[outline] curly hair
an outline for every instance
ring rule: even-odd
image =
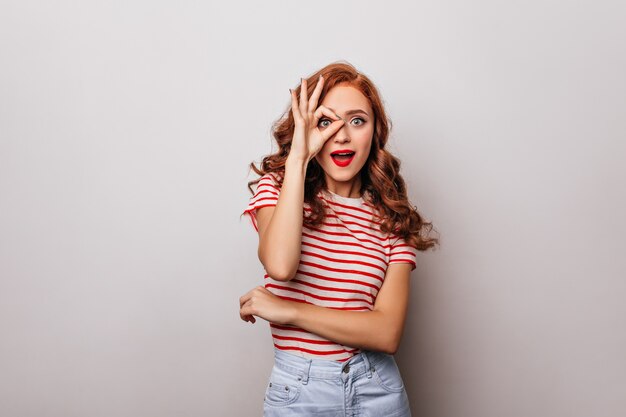
[[[360,91],[369,100],[374,114],[375,126],[370,153],[364,166],[361,170],[361,195],[368,196],[368,202],[376,208],[381,221],[381,232],[396,234],[418,250],[423,251],[438,244],[438,238],[429,236],[432,229],[432,223],[425,221],[408,199],[405,181],[399,173],[400,161],[385,148],[391,127],[391,121],[387,118],[381,98],[375,86],[367,76],[357,71],[354,66],[344,61],[330,63],[307,78],[307,94],[309,98],[315,88],[315,82],[321,74],[325,80],[318,102],[322,102],[328,91],[339,84],[352,86]],[[279,119],[273,123],[272,134],[278,145],[277,152],[263,158],[258,169],[253,161],[249,167],[260,176],[270,173],[276,173],[281,187],[286,161],[289,154],[295,125],[290,105]],[[320,224],[324,219],[325,211],[322,201],[315,196],[326,187],[324,171],[314,157],[309,162],[306,171],[304,200],[310,207],[310,212],[304,215],[304,225],[312,227]],[[248,183],[249,191],[253,193],[252,185],[260,182],[259,178]],[[300,85],[296,89],[296,96],[300,97]]]

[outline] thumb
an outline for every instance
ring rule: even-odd
[[[321,131],[321,135],[324,141],[324,142],[330,138],[332,136],[342,127],[344,123],[343,119],[342,119],[332,122],[325,130]]]

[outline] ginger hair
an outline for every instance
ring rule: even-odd
[[[391,123],[386,114],[380,94],[371,80],[352,65],[344,61],[339,61],[330,64],[315,72],[307,78],[307,98],[312,95],[319,75],[324,76],[324,84],[318,103],[322,102],[327,92],[339,84],[352,86],[360,91],[369,101],[374,114],[375,125],[370,153],[366,162],[360,172],[361,178],[361,195],[376,209],[380,222],[381,231],[399,236],[418,250],[423,251],[438,244],[438,238],[430,236],[433,227],[431,222],[425,221],[418,211],[409,201],[405,182],[400,173],[400,160],[386,149]],[[285,163],[289,154],[295,126],[290,104],[279,119],[275,121],[272,127],[272,134],[278,146],[277,152],[264,157],[258,167],[252,162],[249,167],[260,176],[270,173],[275,173],[280,187],[284,175]],[[312,210],[304,215],[304,225],[311,227],[319,225],[324,219],[325,211],[322,201],[315,196],[326,187],[324,171],[313,157],[309,162],[306,171],[304,201]],[[252,185],[259,182],[259,178],[248,183],[249,191],[253,192]],[[301,86],[296,87],[296,94],[299,100]]]

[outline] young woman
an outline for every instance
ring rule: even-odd
[[[333,63],[316,72],[291,93],[291,107],[274,126],[273,132],[279,151],[263,158],[260,168],[250,164],[260,178],[247,184],[253,195],[245,211],[259,235],[258,256],[265,270],[264,285],[256,287],[240,298],[240,317],[254,324],[257,316],[269,322],[274,344],[275,362],[267,385],[264,402],[264,416],[410,416],[407,394],[393,355],[397,350],[403,332],[409,293],[410,272],[414,269],[417,250],[425,250],[437,244],[437,239],[429,236],[433,224],[425,222],[408,200],[405,183],[399,172],[400,162],[385,149],[390,127],[379,93],[369,78],[347,63]]]

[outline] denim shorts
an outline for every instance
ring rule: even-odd
[[[303,416],[330,417],[411,417],[407,394],[398,368],[393,356],[382,352],[363,351],[344,362],[320,359],[307,359],[274,347],[275,360],[266,389],[264,400],[264,417]]]

